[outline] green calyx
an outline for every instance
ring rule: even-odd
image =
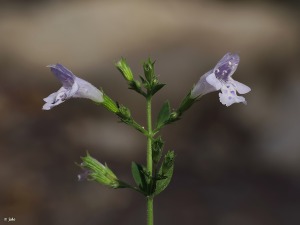
[[[149,83],[151,83],[155,82],[155,78],[156,78],[154,71],[154,67],[155,61],[152,62],[150,58],[148,60],[143,63],[144,74],[146,79]]]
[[[114,113],[115,114],[119,112],[119,109],[115,101],[114,101],[109,97],[105,94],[103,92],[103,102],[101,104],[108,110]]]
[[[121,187],[121,184],[118,179],[116,175],[110,170],[106,164],[104,165],[102,164],[94,158],[92,157],[87,153],[87,156],[81,158],[83,162],[80,164],[81,168],[88,171],[88,175],[87,179],[89,180],[93,180],[106,186],[113,188],[117,188]]]
[[[193,105],[197,100],[197,98],[192,98],[191,96],[191,92],[189,92],[183,100],[180,105],[177,111],[177,112],[179,116],[181,115]]]
[[[120,58],[122,59],[118,61],[115,65],[117,68],[121,73],[125,79],[129,82],[133,81],[133,76],[132,72],[125,59],[126,58]]]

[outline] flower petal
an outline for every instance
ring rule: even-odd
[[[251,91],[251,88],[246,85],[239,82],[231,78],[230,82],[234,85],[236,90],[237,90],[237,92],[241,94],[245,94]]]
[[[229,52],[225,54],[222,58],[217,64],[215,67],[216,68],[221,66],[230,62],[233,64],[234,64],[238,65],[240,60],[239,55],[235,53],[231,53]]]
[[[72,87],[67,89],[63,87],[62,87],[56,92],[49,95],[48,97],[44,98],[44,100],[46,103],[44,104],[42,109],[45,110],[49,110],[55,106],[56,106],[62,103],[68,99],[74,96],[74,95],[77,91],[79,88],[77,83],[74,83]]]
[[[219,79],[217,79],[214,73],[209,74],[206,78],[206,81],[211,85],[217,90],[220,90],[222,86],[222,84]]]
[[[225,82],[228,81],[228,80],[236,70],[240,60],[238,54],[226,53],[223,57],[217,64],[214,69],[215,76],[219,79],[225,81]]]
[[[56,96],[56,92],[49,95],[49,96],[43,99],[45,102],[53,102],[54,101]]]
[[[72,87],[74,80],[76,76],[69,70],[67,68],[60,64],[52,64],[47,66],[48,68],[49,66],[51,70],[56,77],[60,80],[63,85],[63,87],[68,88]]]
[[[56,92],[51,94],[46,98],[44,98],[44,100],[46,103],[44,104],[42,109],[45,110],[49,110],[65,101],[67,98],[67,92],[68,90],[63,87]]]
[[[213,86],[207,82],[206,78],[212,73],[212,70],[210,70],[210,71],[201,76],[199,80],[195,86],[193,88],[191,92],[191,96],[192,98],[196,98],[202,95],[215,91],[217,91],[217,89]]]
[[[78,177],[78,181],[82,181],[87,180],[89,175],[90,175],[90,170],[86,169],[83,168],[83,172],[76,177]]]
[[[244,102],[242,103],[246,104],[246,102],[245,98],[241,96],[237,96],[236,94],[236,90],[235,90],[233,85],[231,84],[227,84],[223,86],[221,90],[221,93],[219,93],[219,98],[221,103],[227,106],[227,107],[233,104],[234,103],[239,103]]]
[[[79,89],[78,90],[73,96],[73,97],[86,98],[90,99],[98,103],[103,102],[103,93],[98,89],[94,86],[88,82],[80,78],[76,77],[75,79],[75,83],[78,84]]]
[[[224,93],[219,93],[219,97],[220,101],[222,104],[227,106],[227,107],[233,104],[234,103],[241,103],[241,102],[245,104],[246,104],[245,98],[241,96],[237,96],[233,97],[222,94]]]

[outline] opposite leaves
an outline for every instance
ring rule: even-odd
[[[154,193],[154,195],[157,195],[163,191],[169,184],[171,180],[173,174],[174,166],[174,160],[175,156],[174,151],[168,151],[165,157],[158,174],[158,177],[162,177],[156,181],[156,187]]]

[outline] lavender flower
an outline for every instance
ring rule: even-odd
[[[76,177],[78,177],[78,181],[83,181],[88,179],[88,177],[90,174],[91,173],[90,170],[86,169],[83,168],[83,172]],[[82,162],[80,165],[80,166],[84,166]]]
[[[88,82],[80,78],[75,76],[72,72],[62,65],[60,64],[52,64],[48,65],[53,73],[61,82],[63,86],[56,92],[52,93],[47,97],[43,99],[46,103],[43,106],[43,110],[49,110],[55,106],[56,106],[71,98],[87,98],[92,100],[98,103],[103,102],[103,93],[91,84]]]
[[[220,101],[223,105],[229,106],[234,103],[238,103],[242,102],[242,103],[246,104],[245,98],[236,94],[236,92],[241,94],[245,94],[251,91],[249,87],[231,78],[231,77],[236,70],[239,62],[239,57],[237,54],[227,53],[223,57],[217,64],[213,70],[211,70],[202,76],[194,87],[191,92],[191,98],[197,98],[205,94],[215,91],[221,90],[221,93],[219,93],[219,97]]]

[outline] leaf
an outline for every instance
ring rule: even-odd
[[[150,85],[149,81],[145,79],[141,76],[139,76],[141,80],[142,84],[144,87],[145,88],[148,90],[148,89],[150,86]]]
[[[145,194],[147,191],[147,184],[144,170],[143,166],[140,165],[134,162],[132,162],[131,167],[132,174],[134,179],[136,183],[142,192],[143,191]]]
[[[163,191],[169,184],[171,180],[173,174],[174,166],[174,152],[169,150],[165,157],[164,162],[163,162],[158,174],[159,180],[156,181],[156,185],[154,193],[154,195],[157,195]]]
[[[164,126],[167,121],[169,120],[171,111],[170,105],[168,101],[166,101],[163,105],[159,113],[156,124],[156,128],[159,129],[163,126]]]
[[[160,84],[157,84],[153,87],[151,91],[152,95],[153,95],[157,92],[166,85],[164,84],[158,83]]]
[[[160,161],[162,155],[163,145],[164,147],[164,142],[161,137],[157,137],[159,138],[153,139],[152,148],[152,159],[155,165],[156,164]]]
[[[174,164],[170,169],[167,174],[163,175],[165,176],[163,177],[159,180],[157,180],[156,184],[156,188],[154,194],[155,195],[157,195],[163,191],[169,184],[171,180],[173,174],[174,166]]]

